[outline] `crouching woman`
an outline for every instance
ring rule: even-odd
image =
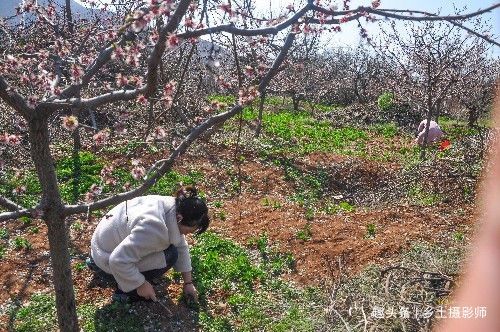
[[[184,294],[197,300],[198,294],[192,282],[190,251],[184,235],[192,233],[201,234],[209,227],[208,209],[205,202],[197,196],[197,190],[193,187],[187,187],[178,191],[176,197],[154,195],[138,197],[121,203],[109,211],[98,224],[91,241],[91,255],[93,262],[94,270],[112,276],[118,285],[113,299],[130,301],[147,300],[157,301],[155,292],[151,284],[153,280],[160,277],[172,267],[177,271],[182,273]]]

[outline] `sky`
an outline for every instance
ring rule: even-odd
[[[380,8],[393,9],[411,9],[432,12],[440,11],[441,15],[454,14],[454,6],[460,9],[467,8],[466,12],[470,12],[490,6],[498,1],[491,0],[390,0],[381,0],[381,4]],[[328,45],[331,47],[355,47],[360,43],[359,30],[354,22],[343,25],[342,32],[328,38]],[[304,4],[306,0],[254,0],[255,5],[257,10],[268,16],[271,9],[277,16],[278,12],[292,2],[296,3],[296,8],[300,8],[300,4]],[[497,41],[500,41],[500,9],[496,9],[494,13],[488,13],[483,16],[489,20],[492,27],[491,33],[495,35]],[[371,0],[351,0],[351,9],[361,5],[371,5]],[[500,47],[493,46],[491,51],[493,55],[500,56]],[[376,24],[372,24],[374,28],[368,29],[374,38],[377,33]],[[331,2],[336,4],[341,8],[342,0],[335,0]]]

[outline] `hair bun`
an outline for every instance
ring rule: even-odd
[[[197,189],[193,186],[188,186],[184,187],[181,187],[177,192],[177,193],[176,197],[181,201],[188,198],[199,198]]]

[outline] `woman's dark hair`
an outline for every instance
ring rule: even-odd
[[[176,212],[182,216],[180,224],[191,227],[196,226],[197,228],[195,234],[200,234],[206,231],[210,222],[208,215],[208,209],[205,201],[198,197],[198,193],[196,188],[191,186],[183,187],[177,191],[175,202],[176,202]]]

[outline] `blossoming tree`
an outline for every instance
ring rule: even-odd
[[[0,196],[0,220],[14,219],[25,216],[42,218],[47,224],[58,320],[61,331],[79,331],[70,266],[68,231],[65,221],[68,216],[106,208],[145,193],[171,168],[175,161],[201,135],[237,114],[258,96],[263,93],[284,62],[296,36],[302,33],[337,33],[348,21],[373,21],[381,18],[420,21],[444,21],[461,26],[462,21],[500,7],[500,3],[470,14],[444,16],[408,10],[380,9],[380,1],[368,2],[366,6],[351,9],[349,0],[341,1],[341,5],[310,0],[301,6],[290,4],[275,18],[256,16],[251,1],[241,5],[234,1],[149,0],[145,1],[122,0],[109,2],[94,0],[83,1],[93,8],[85,17],[79,18],[71,13],[69,0],[57,7],[52,0],[45,6],[34,0],[23,0],[17,9],[17,15],[1,22],[2,53],[0,57],[0,98],[13,112],[17,124],[25,129],[25,133],[5,132],[0,135],[0,144],[12,150],[22,145],[28,150],[41,187],[40,201],[34,206],[23,206],[14,199]],[[125,130],[127,121],[147,118],[151,125],[147,128],[158,138],[165,138],[165,128],[155,125],[159,115],[149,111],[155,107],[163,113],[170,110],[176,111],[188,128],[182,139],[175,141],[165,156],[149,165],[140,160],[132,162],[132,177],[141,181],[136,187],[125,187],[122,192],[102,197],[98,184],[92,187],[84,202],[63,202],[54,164],[54,153],[51,143],[52,131],[58,130],[55,121],[72,135],[74,144],[78,147],[85,126],[80,120],[82,115],[102,108],[115,115],[116,122],[112,126],[91,134],[95,145],[112,144],[114,135]],[[216,36],[227,41],[234,51],[244,46],[251,53],[255,41],[271,46],[276,52],[268,54],[254,54],[253,60],[246,63],[239,55],[234,57],[234,70],[231,75],[222,73],[215,80],[221,89],[238,94],[233,106],[219,103],[206,104],[195,113],[184,112],[177,93],[183,88],[183,74],[178,81],[163,65],[183,43],[199,44],[202,39]],[[105,166],[102,172],[103,182],[110,181],[110,166]],[[178,59],[186,59],[193,53],[187,52]],[[366,34],[365,27],[361,27],[362,34]]]

